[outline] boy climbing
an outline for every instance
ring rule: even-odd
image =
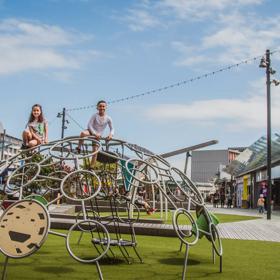
[[[107,141],[111,140],[114,134],[114,130],[112,120],[112,118],[106,114],[107,105],[106,101],[102,100],[100,100],[97,104],[97,110],[98,112],[94,114],[91,118],[88,123],[87,129],[81,132],[80,136],[81,138],[89,136],[93,136],[96,140],[100,140],[102,135],[106,128],[108,126],[110,130],[109,134],[106,138]],[[96,153],[92,158],[91,163],[91,167],[94,167],[96,161],[97,155]],[[79,153],[80,151],[82,143],[83,145],[83,140],[80,140],[77,149]],[[97,149],[96,145],[93,149]]]

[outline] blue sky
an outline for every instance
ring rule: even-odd
[[[55,116],[63,107],[70,108],[95,104],[99,99],[112,100],[144,92],[187,79],[263,54],[267,48],[280,50],[280,5],[278,0],[158,0],[127,1],[73,0],[9,1],[1,0],[0,5],[0,46],[1,50],[0,63],[1,102],[0,119],[9,134],[19,137],[26,123],[32,104],[38,103],[42,104],[46,116],[50,123],[50,140],[60,137],[60,120]],[[265,77],[264,69],[258,68],[258,60],[222,73],[155,94],[111,105],[107,113],[113,117],[117,137],[138,144],[160,153],[214,139],[220,140],[216,148],[249,145],[266,132]],[[273,130],[280,131],[280,90],[272,85]],[[68,113],[84,127],[95,109],[68,112]],[[278,72],[274,78],[280,77],[280,53],[275,53],[272,57],[272,65]],[[71,119],[65,135],[77,135],[81,130]]]

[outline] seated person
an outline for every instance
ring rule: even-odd
[[[42,106],[38,104],[34,104],[32,108],[28,123],[26,126],[26,128],[23,132],[23,142],[22,149],[25,149],[37,146],[37,145],[44,144],[48,143],[48,127],[47,122],[43,115]]]
[[[151,207],[147,201],[144,198],[141,194],[142,193],[142,189],[139,189],[138,192],[135,197],[135,201],[134,202],[137,206],[144,207],[148,215],[150,215],[156,211],[156,209]],[[127,192],[127,194],[125,196],[127,201],[131,201],[131,196],[129,192]],[[140,196],[139,194],[140,191]]]

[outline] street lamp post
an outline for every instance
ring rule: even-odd
[[[270,220],[271,218],[271,195],[272,191],[271,178],[271,83],[275,84],[276,86],[279,85],[279,81],[275,79],[271,82],[270,77],[271,73],[272,75],[276,73],[276,71],[271,68],[270,54],[270,50],[266,50],[266,56],[262,58],[259,67],[264,68],[266,68],[266,88],[267,96],[266,94],[267,100],[267,198],[266,196],[267,202],[267,219]]]
[[[270,50],[266,50],[266,73],[267,93],[267,186],[267,219],[270,220],[271,218],[271,193],[272,189],[271,182],[271,92],[270,87],[271,83],[270,78],[271,71],[270,66]]]
[[[68,124],[69,122],[70,121],[66,120],[66,108],[63,108],[62,112],[59,112],[57,115],[58,118],[61,118],[62,117],[61,135],[61,139],[65,138],[64,137],[64,132],[66,128],[67,130],[67,126],[64,124]]]

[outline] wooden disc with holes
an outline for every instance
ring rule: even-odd
[[[46,208],[41,203],[34,200],[22,200],[15,203],[5,210],[0,219],[0,251],[5,255],[12,258],[22,258],[30,255],[37,251],[43,244],[48,234],[50,223],[49,215]]]

